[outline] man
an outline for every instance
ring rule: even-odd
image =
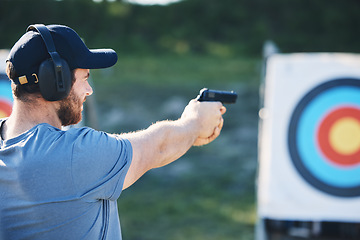
[[[130,186],[149,170],[169,164],[183,155],[191,146],[208,144],[219,136],[223,123],[222,115],[227,111],[219,102],[200,102],[191,99],[178,121],[162,121],[154,124],[145,130],[121,135],[113,135],[87,128],[72,128],[64,132],[60,127],[78,123],[81,119],[82,106],[86,99],[93,91],[88,82],[89,69],[110,67],[117,62],[117,54],[111,49],[89,50],[74,31],[68,27],[60,25],[35,25],[29,27],[27,31],[11,49],[7,62],[7,73],[12,82],[14,101],[13,111],[9,118],[0,120],[0,239],[122,239],[116,201],[122,190]]]

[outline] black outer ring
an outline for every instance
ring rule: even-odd
[[[360,185],[353,187],[337,187],[326,183],[320,180],[312,174],[310,170],[304,165],[297,148],[298,144],[296,139],[298,128],[298,124],[300,117],[303,113],[304,110],[313,99],[321,93],[335,87],[343,86],[347,86],[356,87],[360,88],[360,80],[353,78],[342,78],[325,82],[321,84],[314,88],[303,97],[297,105],[291,117],[291,118],[288,130],[288,147],[292,162],[302,177],[310,184],[317,189],[329,194],[336,196],[343,197],[355,197],[360,196]]]

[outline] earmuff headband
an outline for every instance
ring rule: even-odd
[[[46,26],[42,24],[35,24],[29,26],[26,31],[31,31],[35,30],[39,33],[43,40],[54,65],[56,82],[57,92],[62,92],[66,91],[65,87],[64,80],[62,73],[63,72],[62,67],[61,59],[58,53],[57,52],[52,38],[50,32]]]

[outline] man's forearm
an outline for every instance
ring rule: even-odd
[[[124,183],[124,189],[132,184],[146,172],[151,169],[160,167],[168,164],[176,160],[186,153],[196,140],[198,135],[196,121],[189,119],[180,119],[175,121],[163,121],[155,123],[148,128],[140,131],[121,135],[121,137],[128,139],[131,142],[133,150],[133,160]]]
[[[160,167],[165,165],[177,159],[187,152],[187,151],[194,143],[198,135],[196,122],[189,119],[181,119],[174,121],[161,121],[152,125],[147,129],[136,132],[120,135],[124,138],[126,138],[133,144],[133,151],[136,151],[140,158],[144,158],[145,163],[149,169]]]
[[[176,121],[163,121],[153,125],[149,127],[148,132],[157,140],[153,143],[150,144],[155,146],[155,151],[154,156],[157,156],[158,158],[154,164],[153,162],[153,168],[161,167],[170,163],[174,161],[179,158],[186,153],[193,144],[197,138],[198,134],[196,122],[189,119],[180,119]]]
[[[173,121],[163,121],[155,123],[148,128],[144,130],[132,133],[120,135],[124,138],[128,139],[131,143],[133,150],[133,155],[132,162],[125,179],[124,189],[132,184],[146,172],[151,169],[166,165],[176,160],[186,153],[191,146],[195,145],[199,146],[209,143],[218,137],[223,125],[223,120],[222,116],[227,110],[218,102],[202,102],[191,100],[185,109],[180,119]]]

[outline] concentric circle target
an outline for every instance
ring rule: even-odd
[[[11,86],[10,81],[6,79],[7,80],[1,80],[0,78],[0,118],[9,117],[12,111],[13,100]]]
[[[355,79],[345,78],[332,80],[319,85],[308,92],[299,102],[295,108],[290,120],[288,135],[288,144],[290,156],[295,167],[303,178],[310,184],[317,189],[332,195],[342,197],[353,197],[360,196],[360,79]]]

